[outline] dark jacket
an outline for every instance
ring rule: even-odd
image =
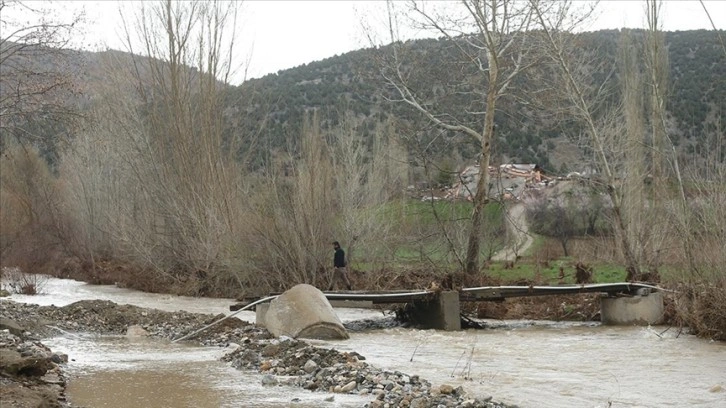
[[[345,253],[342,248],[339,248],[335,250],[334,257],[334,267],[344,267],[346,266],[345,257]]]

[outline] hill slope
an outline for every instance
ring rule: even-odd
[[[238,131],[261,134],[270,148],[296,147],[305,112],[317,110],[324,128],[332,128],[346,118],[353,118],[364,137],[368,137],[378,125],[388,120],[394,121],[399,134],[413,135],[422,144],[427,144],[437,137],[436,154],[470,161],[479,151],[477,144],[461,135],[446,133],[432,127],[424,117],[403,104],[389,101],[395,98],[380,76],[377,61],[387,47],[379,49],[364,49],[314,62],[246,82],[229,93],[228,102],[233,112],[243,113],[234,124]],[[668,110],[672,124],[669,135],[685,154],[702,155],[709,150],[709,144],[724,131],[717,128],[717,119],[726,113],[726,59],[715,31],[698,30],[666,33],[665,41],[669,53],[670,79]],[[568,124],[555,121],[533,108],[524,106],[511,99],[500,102],[501,114],[497,117],[498,135],[494,148],[495,162],[535,162],[550,170],[567,170],[564,164],[577,151],[567,140],[578,133],[578,129]],[[410,51],[420,53],[427,64],[415,68],[429,71],[422,84],[422,92],[448,87],[461,72],[451,69],[452,49],[450,41],[428,39],[409,42]],[[617,45],[621,32],[616,30],[577,34],[577,40],[583,50],[595,56],[593,63],[605,62],[604,67],[617,69]],[[538,84],[524,80],[518,84],[520,95],[537,88]],[[617,103],[618,79],[616,74],[609,85],[614,91],[613,103]],[[463,100],[451,99],[452,109],[466,109]],[[643,31],[631,31],[636,41],[642,40]],[[592,76],[606,77],[607,72],[595,71]]]
[[[252,165],[266,163],[277,152],[298,151],[304,119],[310,111],[316,111],[323,131],[332,139],[343,122],[370,145],[374,134],[384,128],[398,136],[411,152],[424,149],[442,166],[454,169],[474,159],[480,150],[476,141],[455,132],[443,132],[407,105],[394,101],[395,95],[380,75],[379,59],[390,47],[363,49],[285,70],[246,82],[238,87],[225,86],[225,115],[228,136],[250,141],[245,148],[253,155]],[[726,114],[726,59],[716,31],[697,30],[664,33],[669,56],[670,84],[668,89],[669,135],[687,163],[691,158],[717,154],[717,160],[725,161],[724,128],[720,121]],[[582,152],[571,141],[581,131],[577,127],[546,112],[546,107],[523,103],[526,95],[542,87],[537,81],[523,77],[516,85],[516,98],[505,98],[498,104],[497,135],[493,148],[493,163],[518,162],[539,163],[545,170],[563,172],[583,169],[576,166]],[[110,76],[129,75],[137,67],[131,54],[112,50],[98,53],[73,51],[24,57],[28,72],[59,71],[73,78],[74,87],[64,94],[65,102],[84,110],[99,102],[99,91]],[[407,52],[418,55],[422,63],[409,69],[418,73],[419,91],[432,98],[448,93],[448,99],[437,103],[450,104],[451,111],[484,110],[468,97],[453,96],[449,91],[453,83],[471,80],[466,70],[455,64],[452,44],[447,40],[425,39],[406,43]],[[621,32],[616,30],[577,34],[576,39],[583,51],[593,55],[593,79],[606,78],[606,72],[594,68],[596,63],[605,62],[604,67],[617,69],[617,45]],[[39,143],[51,162],[56,157],[55,136],[73,132],[60,124],[42,120],[25,126],[23,131],[39,135]],[[618,103],[618,78],[615,74],[608,85],[613,91],[613,104]],[[642,37],[643,31],[630,31],[637,42]],[[130,83],[127,92],[134,94],[134,85]]]

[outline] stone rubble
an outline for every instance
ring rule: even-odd
[[[369,408],[410,407],[468,407],[507,408],[503,404],[492,401],[491,397],[481,398],[468,395],[461,387],[454,388],[447,384],[437,387],[416,375],[382,370],[368,364],[363,356],[354,352],[344,352],[312,346],[303,341],[285,337],[275,338],[266,330],[235,318],[231,318],[201,333],[190,341],[205,346],[229,347],[234,349],[221,358],[240,370],[254,370],[263,374],[261,381],[264,386],[295,386],[318,392],[357,394],[370,397]],[[62,307],[22,304],[0,299],[0,315],[25,328],[25,341],[6,330],[0,332],[0,349],[15,349],[27,353],[42,355],[50,364],[48,372],[55,376],[48,383],[60,388],[60,403],[64,402],[62,392],[65,385],[61,368],[68,357],[54,354],[39,342],[40,338],[59,332],[86,332],[102,334],[125,334],[131,326],[134,333],[147,333],[151,336],[170,340],[179,338],[223,317],[183,312],[166,312],[103,301],[81,301]]]
[[[62,365],[68,362],[68,355],[54,353],[40,342],[36,340],[25,339],[15,334],[3,324],[0,333],[0,399],[2,408],[10,408],[26,406],[51,407],[69,407],[65,397],[66,379],[63,374]]]

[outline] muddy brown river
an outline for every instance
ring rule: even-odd
[[[421,376],[436,385],[445,384],[464,387],[468,392],[522,407],[707,407],[726,408],[726,344],[699,339],[665,327],[614,327],[597,324],[519,321],[487,321],[488,329],[450,332],[398,328],[351,333],[351,339],[344,341],[314,341],[317,346],[357,352],[366,357],[368,363],[383,368]],[[67,353],[71,359],[66,368],[70,378],[68,390],[69,398],[78,407],[360,407],[369,401],[369,397],[311,392],[283,386],[262,387],[260,374],[236,370],[219,361],[223,349],[198,347],[145,338],[138,339],[121,336],[60,335],[44,342],[55,351]],[[97,286],[69,280],[49,279],[44,288],[47,294],[36,296],[12,295],[14,301],[60,306],[84,299],[98,299],[170,311],[179,310],[206,313],[227,313],[232,299],[191,298],[144,293],[110,286]],[[381,312],[362,309],[336,309],[342,321],[381,317]],[[241,312],[241,320],[254,321],[254,312]]]

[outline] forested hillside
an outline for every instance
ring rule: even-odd
[[[379,126],[392,126],[410,152],[427,146],[429,155],[453,169],[471,161],[478,152],[477,142],[454,132],[443,132],[406,104],[399,102],[380,74],[382,57],[390,47],[357,50],[250,80],[237,87],[228,86],[224,101],[227,137],[241,140],[239,156],[244,156],[254,168],[264,164],[277,152],[295,153],[299,147],[301,131],[306,113],[316,110],[323,130],[336,129],[345,121],[371,145],[373,136]],[[669,86],[667,90],[667,109],[669,116],[669,136],[687,164],[696,157],[718,154],[724,160],[723,124],[718,121],[726,114],[726,60],[717,31],[697,30],[665,33],[669,64]],[[527,96],[541,93],[546,88],[541,76],[533,74],[520,78],[510,98],[505,98],[498,107],[504,114],[497,117],[497,135],[493,149],[495,163],[518,162],[537,163],[548,171],[583,170],[570,163],[572,152],[564,141],[576,139],[580,129],[570,125],[567,119],[553,115],[546,103]],[[63,78],[69,85],[55,97],[67,98],[83,110],[92,108],[108,76],[127,76],[145,60],[126,53],[112,50],[98,53],[73,51],[49,53],[41,50],[28,73],[60,70],[73,79]],[[418,55],[420,92],[435,95],[443,89],[466,81],[467,72],[455,59],[451,41],[426,39],[408,42],[409,53]],[[618,42],[623,32],[615,30],[577,34],[583,55],[589,55],[594,82],[601,82],[612,89],[611,104],[618,104],[619,90],[617,59]],[[50,163],[57,160],[57,136],[73,136],[68,120],[54,120],[53,114],[46,114],[44,119],[12,124],[23,132],[38,135],[36,143]],[[472,98],[452,96],[443,102],[455,110],[482,110],[481,106],[469,106]],[[636,41],[642,41],[643,31],[629,31]],[[139,93],[136,85],[129,83],[128,94]]]
[[[406,140],[425,145],[435,139],[436,153],[440,160],[446,158],[470,160],[479,152],[477,145],[461,135],[444,131],[444,136],[422,116],[405,104],[398,102],[379,74],[381,55],[389,50],[384,47],[377,49],[364,49],[314,62],[249,81],[230,91],[226,103],[233,133],[259,134],[257,158],[261,161],[271,150],[297,147],[305,112],[317,110],[324,128],[335,128],[346,115],[354,118],[362,136],[371,136],[377,125],[389,120],[395,123],[398,131]],[[723,130],[717,119],[726,114],[726,58],[716,31],[699,30],[666,33],[669,64],[668,110],[670,123],[669,136],[683,154],[702,156],[712,150]],[[513,97],[502,102],[501,109],[505,113],[497,118],[497,136],[494,148],[495,162],[534,162],[554,172],[563,168],[562,163],[552,163],[551,158],[558,156],[553,150],[561,144],[552,142],[564,137],[575,138],[579,131],[565,120],[553,120],[546,107],[526,96],[546,88],[534,74],[518,82]],[[408,42],[409,53],[416,53],[427,71],[419,77],[421,93],[432,92],[463,80],[468,73],[457,66],[451,41],[428,39]],[[619,92],[617,57],[619,39],[623,33],[617,30],[577,34],[577,41],[581,46],[583,55],[589,55],[594,82],[601,82],[612,89],[611,104],[618,104]],[[455,109],[469,109],[464,98],[451,97],[448,101]],[[643,31],[629,31],[636,42],[642,41]]]

